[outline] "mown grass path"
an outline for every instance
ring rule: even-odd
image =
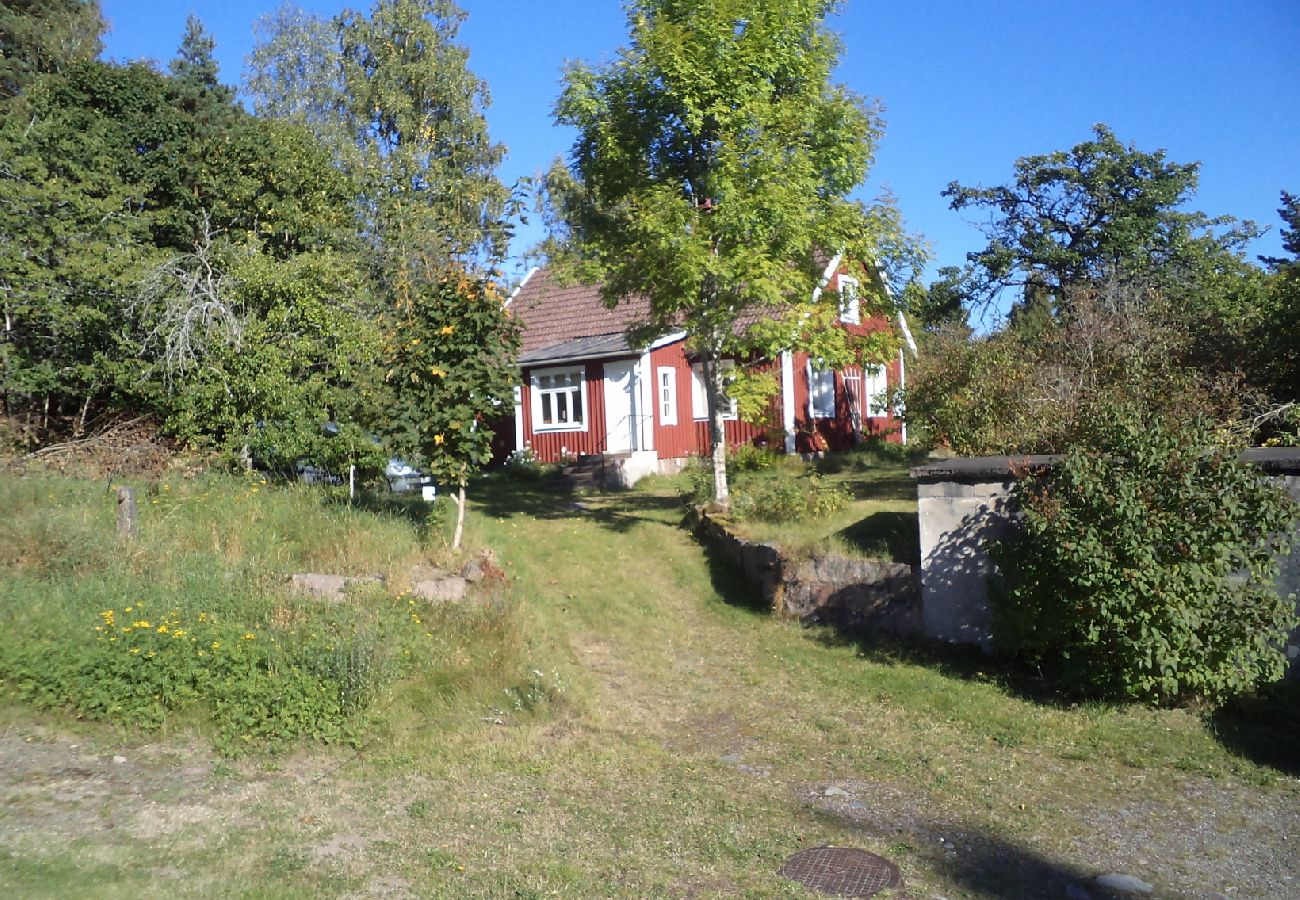
[[[679,525],[683,510],[669,486],[581,499],[498,481],[480,491],[471,519],[472,539],[496,548],[520,604],[522,653],[539,671],[494,705],[475,695],[449,705],[421,684],[407,684],[389,697],[376,739],[359,752],[312,751],[270,761],[223,764],[185,739],[128,747],[117,764],[104,734],[77,737],[9,715],[0,757],[25,763],[1,778],[0,881],[8,895],[120,896],[167,895],[528,897],[809,896],[774,874],[789,854],[823,844],[863,847],[900,864],[907,896],[1061,897],[1068,884],[1087,885],[1098,872],[1130,872],[1156,884],[1159,896],[1293,897],[1300,873],[1292,842],[1300,831],[1300,781],[1230,753],[1192,713],[1046,705],[1018,695],[973,660],[919,660],[856,645],[770,617]],[[36,784],[34,771],[57,773]]]

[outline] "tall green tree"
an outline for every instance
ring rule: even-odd
[[[489,138],[484,112],[490,101],[487,86],[468,69],[468,50],[456,41],[465,14],[452,0],[377,0],[368,12],[348,10],[329,23],[296,10],[283,10],[260,24],[261,43],[251,57],[248,84],[256,108],[264,114],[303,122],[332,147],[337,162],[355,181],[361,230],[370,237],[378,266],[398,291],[411,291],[456,263],[468,261],[485,267],[503,255],[508,234],[505,216],[509,193],[495,174],[505,150]]]
[[[746,354],[755,344],[743,324],[777,314],[812,294],[827,256],[842,250],[857,259],[872,260],[896,230],[893,217],[873,214],[847,196],[864,181],[882,125],[875,107],[830,78],[841,48],[825,21],[837,4],[824,0],[643,0],[628,4],[629,45],[608,65],[571,65],[556,110],[557,121],[579,131],[570,158],[574,184],[564,197],[569,250],[589,274],[600,278],[609,304],[637,294],[650,299],[649,331],[684,329],[703,362],[707,391],[716,503],[728,505],[722,356]],[[792,316],[790,337],[807,320]]]
[[[988,246],[968,254],[967,293],[972,305],[987,302],[1008,287],[1020,291],[1021,306],[1056,311],[1069,288],[1121,278],[1159,279],[1162,287],[1186,282],[1223,262],[1237,259],[1244,244],[1259,234],[1254,225],[1225,216],[1213,218],[1182,208],[1196,191],[1200,163],[1182,164],[1168,161],[1163,150],[1148,152],[1120,141],[1106,125],[1097,124],[1091,138],[1067,150],[1020,158],[1015,164],[1013,181],[993,187],[966,187],[954,181],[943,191],[954,211],[983,210],[989,215],[983,227]]]
[[[262,43],[253,55],[248,81],[259,111],[305,123],[330,147],[336,166],[352,180],[358,229],[366,241],[375,296],[381,300],[389,404],[383,429],[395,447],[418,454],[436,476],[457,487],[459,506],[455,544],[459,544],[468,475],[489,461],[491,436],[485,420],[511,399],[517,336],[491,279],[507,245],[510,193],[495,175],[505,149],[490,140],[484,113],[489,101],[487,86],[468,69],[468,52],[456,39],[465,14],[452,0],[377,0],[368,12],[346,11],[331,23],[285,10],[263,25]]]

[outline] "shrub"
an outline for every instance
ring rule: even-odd
[[[1019,539],[1003,544],[994,554],[1007,580],[996,604],[997,642],[1032,662],[1053,669],[1070,688],[1092,696],[1166,703],[1195,698],[1216,702],[1283,674],[1283,639],[1294,623],[1294,602],[1276,591],[1277,555],[1287,549],[1297,506],[1228,447],[1216,446],[1204,425],[1146,428],[1119,423],[1096,447],[1073,449],[1052,469],[1020,480],[1013,495],[1022,516]]]
[[[780,477],[749,483],[737,489],[733,504],[734,513],[738,518],[771,521],[795,521],[832,515],[850,502],[852,498],[848,491],[839,487],[825,485],[817,475],[806,478]]]
[[[503,473],[508,477],[523,481],[539,480],[543,473],[542,465],[530,448],[526,447],[522,449],[513,451],[506,459],[503,465]]]
[[[769,469],[776,465],[780,458],[775,452],[764,447],[759,447],[752,444],[742,444],[731,451],[729,462],[729,471],[740,472],[760,471]]]

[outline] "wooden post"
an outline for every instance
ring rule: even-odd
[[[117,530],[120,537],[127,539],[134,539],[138,533],[138,519],[136,501],[134,491],[131,487],[118,487],[117,492]]]

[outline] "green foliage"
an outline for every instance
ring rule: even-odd
[[[310,134],[295,126],[255,119],[233,103],[233,92],[217,84],[210,40],[192,18],[170,79],[143,65],[117,66],[94,62],[68,63],[58,74],[41,76],[0,122],[0,152],[10,161],[0,180],[0,226],[16,238],[0,245],[0,274],[9,329],[0,351],[0,384],[6,414],[21,420],[25,438],[39,444],[85,428],[89,420],[121,410],[155,413],[165,429],[188,441],[238,452],[253,443],[255,423],[274,421],[282,432],[295,424],[299,433],[281,444],[315,441],[327,419],[360,425],[374,418],[378,331],[354,237],[350,185]]]
[[[900,243],[897,216],[885,208],[870,211],[847,197],[864,180],[881,127],[875,108],[831,79],[840,44],[824,24],[833,3],[737,0],[643,1],[627,6],[631,46],[604,67],[570,66],[556,111],[558,122],[578,129],[570,173],[557,181],[551,199],[561,204],[563,261],[601,283],[608,303],[639,295],[649,300],[648,333],[684,329],[704,361],[718,501],[726,502],[725,454],[720,413],[725,378],[717,362],[724,354],[744,358],[757,347],[746,326],[811,296],[826,263],[820,253],[844,251],[849,259],[882,259],[882,248]],[[827,291],[821,304],[833,311],[838,299]],[[785,338],[791,338],[800,318],[791,317]],[[864,297],[864,306],[884,302],[878,294]]]
[[[261,114],[307,125],[322,141],[358,191],[359,229],[370,237],[378,265],[396,293],[405,294],[438,277],[451,262],[492,261],[505,251],[507,191],[495,175],[505,149],[489,140],[484,112],[490,101],[486,85],[468,70],[468,50],[456,42],[465,14],[452,0],[375,0],[367,14],[348,10],[331,23],[288,8],[260,22],[261,41],[250,60],[249,84],[255,107]]]
[[[0,96],[13,96],[22,93],[39,75],[57,72],[69,63],[96,59],[102,49],[102,37],[106,26],[97,0],[7,0],[0,8]]]
[[[1165,704],[1195,698],[1216,702],[1281,676],[1285,662],[1281,647],[1295,621],[1294,598],[1277,595],[1277,556],[1288,548],[1298,510],[1288,496],[1262,479],[1257,469],[1238,460],[1234,448],[1217,444],[1208,429],[1121,422],[1092,448],[1076,447],[1048,471],[1019,480],[1013,497],[1022,514],[1019,539],[1000,545],[995,555],[1007,582],[997,604],[997,641],[1002,647],[1053,672],[1068,689],[1086,695]]]
[[[853,496],[843,487],[824,484],[818,475],[810,475],[805,478],[783,477],[759,480],[738,484],[733,509],[738,518],[773,522],[796,521],[821,518],[834,514],[851,502]]]
[[[226,477],[168,483],[141,492],[141,533],[129,547],[114,539],[112,497],[98,485],[66,479],[0,479],[0,505],[9,513],[0,525],[0,564],[8,574],[0,589],[0,679],[0,694],[44,708],[131,728],[152,729],[192,725],[210,732],[223,753],[280,749],[304,740],[357,743],[369,736],[375,712],[398,685],[417,680],[425,698],[456,692],[479,678],[490,683],[494,699],[524,671],[514,653],[516,632],[508,603],[429,604],[375,586],[338,604],[290,595],[286,575],[326,561],[331,571],[392,573],[422,559],[417,525],[405,517],[371,514],[343,505],[322,504],[318,491],[271,488],[264,479]]]
[[[737,472],[747,472],[767,470],[772,468],[780,462],[781,458],[774,449],[756,446],[752,444],[742,444],[734,449],[731,455],[731,468]]]
[[[466,486],[471,473],[489,463],[492,453],[492,431],[487,422],[500,408],[512,404],[516,373],[514,362],[519,340],[518,327],[504,306],[505,296],[495,283],[465,274],[450,274],[441,280],[424,286],[413,304],[400,304],[395,311],[395,326],[388,340],[387,382],[395,400],[387,420],[395,445],[417,452],[435,478],[447,483]]]
[[[909,425],[923,431],[930,441],[967,455],[1062,452],[1075,443],[1094,441],[1096,424],[1122,411],[1159,420],[1189,422],[1205,416],[1242,435],[1249,430],[1249,413],[1263,399],[1235,373],[1215,371],[1197,360],[1201,337],[1186,320],[1184,307],[1168,297],[1111,281],[1095,290],[1071,290],[1069,315],[1047,321],[1046,327],[1015,326],[984,336],[972,336],[964,326],[949,326],[927,335],[925,351],[909,369],[905,405]]]
[[[987,209],[991,218],[984,230],[990,242],[985,249],[969,254],[968,297],[978,303],[1010,285],[1023,289],[1022,305],[1031,308],[1042,302],[1052,311],[1067,299],[1061,292],[1072,285],[1156,274],[1180,281],[1212,259],[1235,255],[1241,246],[1259,233],[1252,223],[1181,210],[1196,188],[1199,165],[1168,162],[1163,151],[1146,152],[1120,142],[1106,125],[1093,127],[1094,136],[1069,150],[1017,159],[1013,183],[989,188],[963,186],[953,181],[944,192],[954,210]]]
[[[506,458],[502,468],[503,473],[513,479],[524,481],[534,481],[540,479],[544,471],[542,465],[529,447],[514,451]]]
[[[738,448],[733,462],[736,473],[731,511],[737,519],[770,522],[794,522],[828,517],[841,510],[853,500],[852,494],[843,486],[826,482],[813,471],[794,471],[775,464],[783,461],[768,450]],[[713,496],[712,470],[699,464],[689,474],[692,502],[696,504],[706,504]]]

